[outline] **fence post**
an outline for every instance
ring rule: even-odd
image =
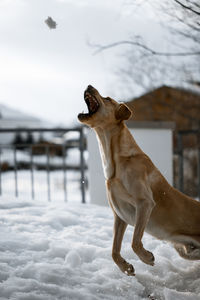
[[[64,190],[64,201],[67,202],[67,185],[66,170],[66,163],[65,161],[66,155],[65,151],[66,153],[66,148],[64,144],[63,144],[62,148],[63,164],[63,172],[64,180],[63,178]]]
[[[178,170],[179,176],[178,181],[179,189],[182,193],[184,190],[183,173],[183,146],[182,139],[182,135],[179,131],[178,136],[178,153],[179,157],[178,162]]]
[[[47,172],[47,178],[48,194],[48,199],[49,203],[51,201],[51,197],[50,184],[50,172],[49,157],[49,147],[48,145],[44,148],[46,148],[47,164],[46,168]]]
[[[0,197],[2,194],[2,173],[1,175],[2,171],[2,167],[1,156],[1,151],[2,151],[0,148]]]
[[[30,145],[30,157],[31,171],[31,195],[33,200],[35,196],[34,189],[34,182],[33,167],[33,156],[32,145]]]
[[[197,173],[198,179],[198,183],[196,184],[198,184],[197,188],[198,194],[198,198],[200,202],[200,126],[199,129],[197,133],[197,143],[198,155],[197,153],[198,157],[197,165],[197,169],[198,175]]]
[[[80,151],[80,163],[81,179],[81,189],[82,199],[82,203],[85,203],[85,171],[84,154],[84,131],[83,133],[84,128],[82,126],[80,129],[80,149],[79,147]]]
[[[18,197],[18,183],[17,168],[17,156],[16,149],[17,151],[16,146],[15,144],[14,149],[14,166],[15,180],[15,196]]]

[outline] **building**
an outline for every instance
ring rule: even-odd
[[[165,86],[156,89],[137,98],[135,98],[130,101],[126,103],[131,109],[133,112],[132,121],[170,121],[175,122],[176,126],[175,131],[183,130],[198,129],[200,122],[200,94],[192,92],[187,90]]]
[[[184,188],[181,189],[188,194],[195,197],[198,193],[198,178],[200,171],[199,161],[200,161],[198,148],[200,148],[200,93],[178,88],[163,86],[136,98],[126,103],[133,112],[132,118],[129,122],[141,121],[150,122],[174,122],[175,124],[173,139],[174,165],[174,185],[180,188],[179,180],[180,176],[179,167],[180,169],[180,155],[184,158],[182,167],[184,175]],[[180,143],[178,143],[180,135],[180,131],[182,131],[181,137],[182,149],[180,149]],[[183,152],[180,154],[180,150]]]

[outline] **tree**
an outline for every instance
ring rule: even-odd
[[[199,0],[165,0],[161,1],[139,0],[129,2],[134,7],[140,5],[140,9],[145,5],[149,5],[154,10],[165,33],[167,33],[167,50],[159,49],[152,47],[151,40],[145,40],[140,36],[134,35],[128,40],[115,41],[107,45],[92,44],[95,49],[95,54],[108,49],[124,45],[129,46],[126,51],[126,55],[122,55],[122,62],[118,72],[123,79],[132,86],[138,85],[146,90],[162,84],[190,85],[194,86],[196,85],[200,86],[200,4]]]

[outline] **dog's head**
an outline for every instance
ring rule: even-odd
[[[80,113],[78,116],[79,121],[89,126],[94,128],[97,127],[104,127],[117,124],[125,120],[127,120],[131,117],[132,113],[128,107],[124,104],[123,103],[119,103],[109,97],[102,97],[96,89],[90,85],[89,85],[87,89],[85,90],[84,95],[84,99],[87,105],[88,109],[88,113]]]

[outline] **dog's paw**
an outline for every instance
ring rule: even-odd
[[[127,262],[128,266],[127,269],[124,273],[129,276],[135,276],[135,271],[133,265],[132,265],[128,263]]]
[[[146,250],[142,247],[139,251],[135,251],[135,252],[142,261],[147,264],[153,266],[154,264],[155,259],[153,254],[149,251]]]
[[[143,255],[140,256],[141,260],[145,263],[149,265],[154,266],[154,263],[155,259],[153,253],[149,252],[151,251],[144,250]]]
[[[124,260],[122,265],[120,267],[121,271],[125,273],[126,275],[131,276],[135,276],[135,271],[133,265],[129,263]]]

